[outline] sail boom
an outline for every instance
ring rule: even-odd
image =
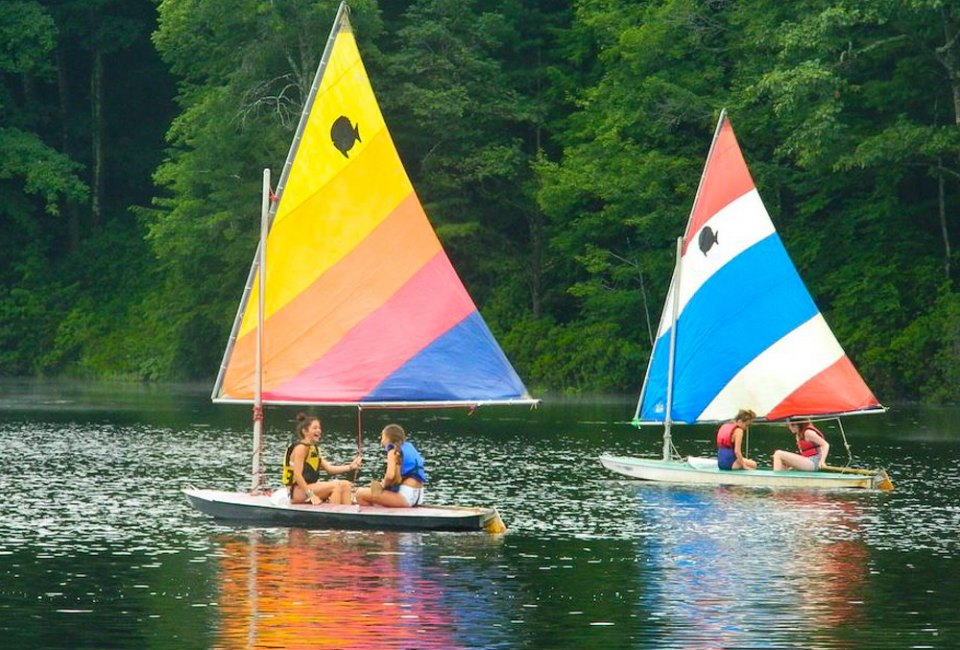
[[[354,406],[366,408],[449,408],[507,405],[537,407],[542,400],[530,398],[531,399],[497,400],[481,400],[423,401],[325,401],[263,400],[263,405],[278,406]],[[225,404],[254,404],[254,399],[226,398],[215,398],[212,403]]]

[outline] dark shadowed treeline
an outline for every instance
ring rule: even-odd
[[[581,391],[638,390],[673,264],[674,240],[684,228],[720,109],[726,107],[771,216],[828,322],[879,398],[954,401],[960,388],[960,301],[955,286],[960,198],[960,10],[937,0],[749,1],[356,0],[350,3],[355,31],[386,120],[424,206],[464,282],[528,386]],[[256,244],[262,167],[279,172],[337,7],[337,1],[91,0],[31,1],[0,2],[0,375],[64,374],[135,379],[210,379],[215,375]]]

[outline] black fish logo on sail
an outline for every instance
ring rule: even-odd
[[[709,226],[705,226],[702,230],[699,236],[698,243],[700,249],[705,256],[712,247],[716,244],[718,244],[718,232],[714,232]]]
[[[350,119],[345,116],[340,116],[332,124],[330,133],[332,141],[336,149],[340,151],[344,157],[349,158],[348,151],[354,146],[355,142],[360,142],[359,123],[352,125]]]

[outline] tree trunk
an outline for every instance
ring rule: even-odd
[[[951,85],[953,101],[955,125],[960,127],[960,63],[958,55],[958,30],[949,8],[945,5],[941,10],[945,43],[937,52],[939,60],[945,68]],[[938,161],[938,190],[939,216],[946,257],[945,262],[946,277],[949,281],[951,264],[951,245],[947,226],[946,205],[943,168],[942,159]]]
[[[544,245],[544,220],[542,212],[535,208],[528,219],[530,235],[530,247],[531,251],[530,266],[531,311],[534,319],[539,319],[541,315],[542,303],[542,288]]]
[[[530,236],[531,261],[530,268],[531,311],[534,319],[540,319],[542,306],[542,291],[543,265],[545,246],[544,224],[545,220],[543,214],[536,205],[534,200],[534,208],[528,219]],[[537,157],[542,155],[542,139],[543,121],[539,110],[534,130],[534,146]],[[543,105],[541,76],[542,66],[542,55],[541,48],[537,47],[537,58],[536,96],[539,107]]]
[[[61,151],[65,155],[73,159],[69,125],[71,115],[69,101],[69,85],[65,59],[62,49],[58,47],[56,52],[57,82],[60,118],[61,138]],[[71,251],[77,250],[80,242],[80,218],[78,206],[74,201],[67,199],[64,208],[67,221],[68,237],[68,246]]]
[[[939,166],[938,181],[938,197],[939,217],[941,229],[945,250],[945,275],[947,280],[950,280],[951,268],[951,247],[947,225],[945,192],[945,180],[941,161]]]
[[[103,183],[103,134],[104,126],[102,112],[103,95],[102,90],[103,64],[101,49],[97,46],[94,50],[91,77],[91,101],[92,123],[91,134],[92,160],[91,199],[92,227],[97,230],[102,223]]]

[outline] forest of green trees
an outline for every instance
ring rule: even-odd
[[[952,402],[960,395],[960,295],[953,283],[960,202],[960,7],[938,0],[353,0],[351,18],[370,77],[397,147],[433,225],[474,300],[528,387],[576,392],[639,390],[674,261],[674,242],[686,223],[719,112],[725,106],[772,219],[823,314],[879,399]],[[71,376],[133,380],[214,379],[257,242],[262,168],[280,170],[339,2],[330,0],[5,0],[0,12],[0,376]]]

